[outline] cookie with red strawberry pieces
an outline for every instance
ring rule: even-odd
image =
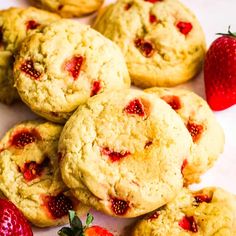
[[[80,106],[67,122],[63,130],[59,143],[59,150],[61,157],[60,166],[63,180],[77,198],[83,202],[107,214],[119,217],[135,217],[149,212],[173,199],[178,191],[182,188],[183,182],[181,167],[185,157],[189,155],[192,142],[191,136],[178,116],[166,103],[152,95],[136,90],[123,90],[104,93],[91,98],[85,105]]]
[[[235,196],[228,192],[220,188],[213,187],[209,187],[198,191],[191,191],[187,189],[183,189],[174,200],[162,208],[158,209],[145,217],[145,218],[137,222],[133,229],[132,236],[167,236],[165,235],[184,236],[192,235],[201,236],[230,236],[235,235],[236,215],[236,203]]]
[[[200,71],[205,53],[206,49],[205,38],[203,31],[197,19],[191,11],[177,0],[118,0],[117,2],[108,6],[100,12],[94,26],[94,28],[119,45],[126,59],[127,64],[132,81],[136,85],[141,87],[164,86],[173,86],[184,82],[192,78]]]
[[[223,152],[224,144],[224,136],[223,129],[217,121],[213,113],[206,102],[201,97],[194,93],[190,91],[184,89],[168,88],[161,88],[156,87],[148,89],[144,91],[153,94],[167,102],[176,112],[181,118],[192,137],[193,145],[191,155],[187,157],[183,164],[182,170],[185,180],[185,184],[189,184],[200,181],[200,176],[204,173],[211,167],[212,167],[219,156],[219,154]]]
[[[88,26],[75,21],[63,19],[56,22],[46,27],[40,32],[29,37],[23,42],[20,50],[14,65],[14,77],[16,87],[23,101],[34,111],[49,120],[62,122],[70,117],[70,116],[78,106],[86,102],[87,99],[96,95],[96,94],[111,90],[126,88],[130,87],[130,79],[124,58],[118,46]]]
[[[58,15],[41,10],[31,7],[25,9],[21,8],[11,8],[4,10],[0,11],[0,102],[3,102],[9,104],[18,99],[19,97],[15,88],[13,88],[13,76],[12,72],[14,60],[13,54],[17,51],[23,39],[28,36],[40,30],[45,26],[61,18]]]
[[[43,227],[58,225],[68,223],[67,218],[68,210],[76,210],[79,214],[83,214],[88,208],[75,199],[62,180],[58,164],[60,157],[57,153],[57,149],[58,141],[62,128],[61,126],[48,122],[29,121],[16,125],[8,131],[0,142],[0,191],[19,208],[28,220],[36,226]]]
[[[37,7],[57,13],[63,17],[76,17],[85,15],[93,12],[99,9],[99,7],[103,4],[104,0],[91,0],[87,1],[81,0],[56,0],[58,1],[50,0],[31,0],[29,1]]]

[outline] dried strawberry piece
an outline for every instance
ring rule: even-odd
[[[133,4],[132,3],[128,3],[126,4],[124,9],[127,11],[131,8]]]
[[[9,142],[11,147],[12,146],[13,146],[17,148],[23,148],[27,145],[37,141],[41,139],[40,135],[37,130],[33,129],[31,130],[25,129],[21,129],[23,130],[18,130],[18,131],[14,133]]]
[[[186,22],[181,21],[176,24],[178,25],[176,25],[179,30],[182,34],[186,35],[191,31],[193,27],[191,23],[187,22]]]
[[[198,194],[200,195],[195,195],[194,197],[196,202],[198,203],[207,202],[205,203],[210,203],[212,199],[212,198],[205,194]]]
[[[140,49],[139,50],[143,55],[144,56],[148,58],[152,56],[154,53],[154,47],[152,43],[148,41],[143,40],[145,39],[137,38],[139,39],[135,39],[134,43],[135,43],[136,48]]]
[[[156,16],[152,14],[149,15],[149,20],[151,24],[157,23],[158,21]]]
[[[178,223],[180,227],[184,229],[185,230],[187,230],[195,233],[198,232],[198,227],[196,222],[193,216],[184,216]]]
[[[144,0],[151,3],[156,3],[157,2],[164,1],[162,0]]]
[[[183,163],[181,167],[181,172],[183,175],[183,171],[185,167],[186,167],[188,163],[187,159],[184,159]]]
[[[116,152],[112,150],[111,150],[107,147],[103,148],[102,147],[101,152],[104,155],[110,156],[109,157],[112,162],[118,161],[127,156],[131,154],[130,153],[129,151],[121,152]]]
[[[147,220],[151,220],[150,221],[154,220],[158,218],[160,214],[161,213],[157,211],[155,212],[148,217]]]
[[[73,80],[77,80],[79,76],[82,64],[84,60],[84,58],[83,57],[78,55],[79,56],[75,55],[77,56],[74,56],[69,60],[66,61],[64,65],[64,69],[69,72],[69,74],[75,79]]]
[[[27,60],[21,65],[20,70],[22,71],[33,79],[38,80],[40,78],[41,74],[41,73],[34,68],[34,65],[32,60]]]
[[[144,147],[145,149],[152,145],[153,142],[151,141],[147,141]]]
[[[111,198],[110,203],[111,201],[111,205],[112,211],[113,211],[115,215],[121,216],[125,215],[130,207],[129,206],[129,202],[125,201],[121,199],[115,198]]]
[[[98,94],[98,92],[102,89],[101,82],[99,81],[94,81],[92,85],[92,87],[91,91],[90,96],[91,97]]]
[[[128,105],[124,108],[124,112],[126,112],[128,114],[133,114],[143,117],[145,116],[144,106],[141,101],[140,99],[133,99],[135,100],[131,100]]]
[[[26,30],[33,30],[39,27],[40,25],[40,24],[33,20],[30,20],[26,22]]]
[[[69,210],[72,210],[73,208],[73,204],[70,198],[66,196],[62,193],[61,193],[56,196],[48,196],[44,197],[44,204],[53,218],[55,219],[59,219],[67,215]]]
[[[181,108],[181,102],[179,97],[178,96],[170,95],[164,95],[166,96],[162,96],[161,99],[162,99],[172,107],[172,109],[177,110]]]
[[[203,130],[204,130],[202,125],[190,122],[188,122],[187,127],[188,130],[192,137],[193,141],[193,142],[197,142],[201,136],[203,132]]]

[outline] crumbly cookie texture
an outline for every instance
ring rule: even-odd
[[[124,58],[118,46],[88,26],[75,21],[64,19],[45,27],[42,31],[29,37],[23,42],[14,66],[14,77],[16,86],[19,94],[24,102],[34,111],[45,114],[57,113],[59,117],[71,113],[81,104],[85,103],[87,99],[99,93],[111,90],[126,88],[130,87],[130,79]]]
[[[197,192],[184,189],[179,193],[175,200],[163,207],[150,214],[136,224],[133,230],[132,236],[164,236],[168,235],[183,236],[193,235],[200,236],[231,236],[235,235],[236,211],[236,199],[233,195],[220,188],[211,187],[209,188],[205,188]]]
[[[196,182],[200,182],[200,176],[213,166],[219,155],[219,154],[223,152],[224,144],[224,136],[223,129],[217,121],[213,113],[206,102],[201,97],[194,93],[190,91],[182,89],[170,88],[161,88],[156,87],[148,89],[144,91],[153,94],[167,102],[179,115],[183,121],[186,127],[189,131],[192,137],[194,145],[193,144],[191,155],[187,157],[182,169],[184,175],[186,185]]]
[[[87,1],[83,0],[30,0],[31,3],[37,7],[57,13],[63,17],[76,17],[85,15],[93,12],[99,9],[103,3],[105,1],[103,0],[91,0]]]
[[[181,167],[185,157],[189,155],[192,142],[191,137],[178,115],[164,102],[160,99],[155,99],[155,96],[138,90],[126,90],[111,92],[98,95],[88,100],[87,104],[80,106],[67,122],[63,130],[59,143],[59,152],[61,156],[60,166],[63,180],[79,200],[107,214],[119,217],[133,217],[144,214],[165,204],[174,198],[183,185]]]
[[[93,27],[119,45],[125,57],[131,77],[133,83],[138,86],[142,87],[163,86],[173,86],[189,80],[199,72],[201,68],[206,49],[205,38],[202,28],[193,13],[177,0],[150,1],[148,0],[118,0],[117,2],[108,6],[101,11]]]
[[[0,102],[10,104],[19,98],[18,94],[15,88],[13,88],[13,74],[12,70],[14,61],[14,57],[13,55],[18,49],[23,39],[28,36],[42,29],[46,25],[61,18],[58,15],[41,10],[31,7],[25,9],[21,8],[11,8],[4,10],[0,10]]]
[[[53,226],[68,223],[67,217],[68,210],[76,210],[80,215],[86,212],[88,208],[75,199],[62,180],[58,164],[58,156],[57,151],[58,141],[62,128],[61,126],[49,122],[29,121],[17,125],[8,131],[0,142],[0,191],[20,209],[28,220],[36,226],[43,227]]]

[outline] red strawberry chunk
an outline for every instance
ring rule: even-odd
[[[135,39],[134,44],[135,42],[135,47],[139,49],[139,50],[142,54],[144,56],[148,58],[150,58],[154,53],[154,47],[152,43],[148,41],[143,40],[145,39],[137,38],[139,39]]]
[[[39,27],[40,25],[40,24],[33,20],[30,20],[26,22],[26,29],[29,30],[33,30]]]
[[[144,0],[151,3],[156,3],[157,2],[164,1],[162,0]]]
[[[184,159],[183,163],[181,167],[181,173],[183,174],[184,169],[187,165],[188,163],[187,159]]]
[[[115,215],[122,216],[126,214],[130,207],[129,206],[129,202],[123,200],[118,198],[111,198],[110,203],[111,201],[111,208]]]
[[[147,141],[144,147],[145,149],[152,145],[153,142],[151,141]]]
[[[84,233],[85,235],[86,236],[112,236],[114,235],[107,230],[99,226],[93,226],[88,228],[87,228]]]
[[[27,60],[20,66],[20,70],[22,71],[30,77],[32,78],[30,79],[34,79],[37,80],[41,77],[41,73],[34,68],[34,64],[32,60]]]
[[[124,9],[127,11],[132,7],[132,3],[128,3],[126,4]]]
[[[193,27],[191,23],[187,22],[186,22],[181,21],[176,24],[178,25],[176,25],[179,30],[182,34],[186,35],[191,31]]]
[[[61,3],[58,7],[59,12],[61,10],[63,10],[61,9],[65,6],[62,4]]]
[[[157,21],[158,21],[156,16],[152,14],[149,15],[149,20],[151,24],[157,23]]]
[[[81,56],[78,55],[74,56],[69,60],[66,61],[64,65],[64,69],[72,76],[74,80],[77,80],[79,76],[82,64],[83,64],[84,58]]]
[[[101,89],[102,89],[101,82],[99,81],[94,81],[92,85],[92,87],[90,97],[91,97],[98,94]]]
[[[200,138],[204,130],[202,125],[194,123],[188,122],[187,127],[188,130],[192,137],[193,141],[193,142],[197,142]]]
[[[212,198],[205,194],[204,195],[200,194],[201,195],[195,195],[194,197],[196,202],[198,203],[207,202],[205,203],[210,203],[212,199]]]
[[[181,102],[179,97],[178,96],[170,95],[164,95],[166,96],[162,96],[161,99],[162,99],[172,107],[172,109],[177,110],[181,108]]]
[[[196,222],[193,216],[185,216],[179,221],[178,225],[179,223],[179,226],[185,230],[190,231],[194,233],[198,232],[198,227]]]
[[[124,112],[126,112],[128,114],[132,114],[137,115],[143,117],[145,116],[144,106],[141,101],[140,99],[135,99],[131,101],[130,101],[128,105],[124,108]]]
[[[44,204],[53,218],[55,219],[59,219],[67,215],[69,210],[72,210],[73,208],[73,204],[70,198],[61,193],[59,195],[55,196],[48,196],[44,197]]]
[[[157,219],[159,217],[160,213],[160,212],[157,211],[155,212],[148,217],[147,220],[151,221]]]
[[[25,146],[35,142],[38,140],[41,140],[41,138],[37,130],[33,129],[31,130],[25,129],[21,129],[23,130],[18,130],[18,131],[14,133],[9,142],[10,145],[16,148],[24,148]]]
[[[131,154],[130,153],[129,151],[121,152],[116,152],[112,150],[111,150],[107,147],[103,148],[102,147],[101,152],[104,155],[110,156],[109,157],[112,162],[118,161],[127,156]]]

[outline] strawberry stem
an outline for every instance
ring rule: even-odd
[[[232,33],[234,32],[231,32],[230,27],[232,26],[228,26],[228,33],[217,33],[216,35],[226,36],[235,37],[236,37],[236,32]]]

